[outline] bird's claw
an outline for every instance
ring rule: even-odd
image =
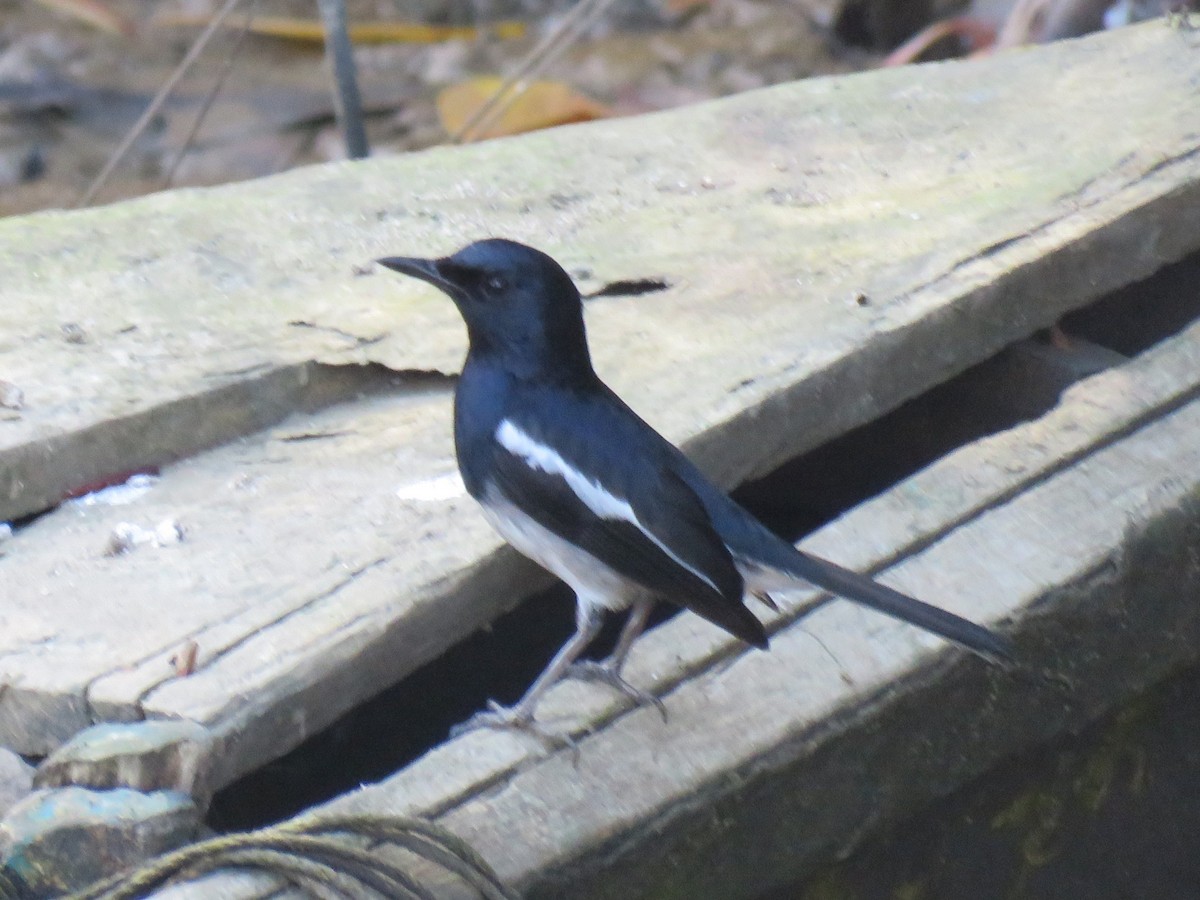
[[[575,743],[569,736],[550,733],[534,720],[532,709],[526,709],[520,704],[510,707],[506,707],[493,700],[487,702],[488,709],[477,713],[467,720],[452,727],[449,733],[450,738],[458,738],[470,732],[481,729],[505,730],[522,732],[532,735],[544,744],[548,749],[555,750],[564,748],[575,749]]]
[[[665,723],[668,719],[668,714],[664,703],[660,698],[635,686],[620,676],[619,672],[610,664],[586,660],[574,662],[564,675],[564,678],[603,683],[643,706],[654,706],[659,712]]]

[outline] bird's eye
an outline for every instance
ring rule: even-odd
[[[506,279],[498,275],[492,275],[487,277],[485,284],[490,291],[496,292],[500,292],[506,289],[508,285]]]

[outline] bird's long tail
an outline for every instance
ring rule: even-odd
[[[826,560],[797,551],[788,561],[788,574],[800,577],[818,587],[943,637],[989,659],[1010,660],[1014,658],[1014,649],[1010,639],[959,616],[911,597],[858,573]]]

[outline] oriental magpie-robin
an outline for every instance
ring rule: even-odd
[[[755,647],[768,647],[764,627],[742,602],[747,593],[771,603],[769,592],[807,582],[922,628],[988,657],[1010,657],[1007,638],[827,561],[805,554],[773,533],[714,484],[676,448],[637,415],[595,374],[587,346],[580,294],[566,272],[549,255],[505,239],[481,240],[441,260],[397,257],[378,260],[385,267],[424,280],[450,296],[467,324],[469,350],[455,396],[454,427],[457,461],[466,487],[497,531],[517,549],[571,585],[577,595],[577,630],[516,705],[478,714],[465,726],[532,727],[535,705],[547,689],[564,676],[599,678],[640,700],[652,700],[620,678],[622,666],[656,599],[689,609]],[[633,607],[611,657],[602,665],[575,662],[600,628],[603,611]]]

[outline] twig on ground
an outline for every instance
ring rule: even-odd
[[[243,23],[223,63],[222,67],[208,93],[204,99],[188,133],[175,157],[167,167],[162,184],[163,190],[171,187],[178,169],[190,149],[212,106],[236,63],[257,11],[257,0],[252,0],[251,6],[246,12]]]
[[[171,75],[163,85],[100,172],[76,202],[76,208],[89,205],[137,139],[150,124],[183,76],[199,57],[226,18],[233,12],[240,0],[227,0],[197,39]]]

